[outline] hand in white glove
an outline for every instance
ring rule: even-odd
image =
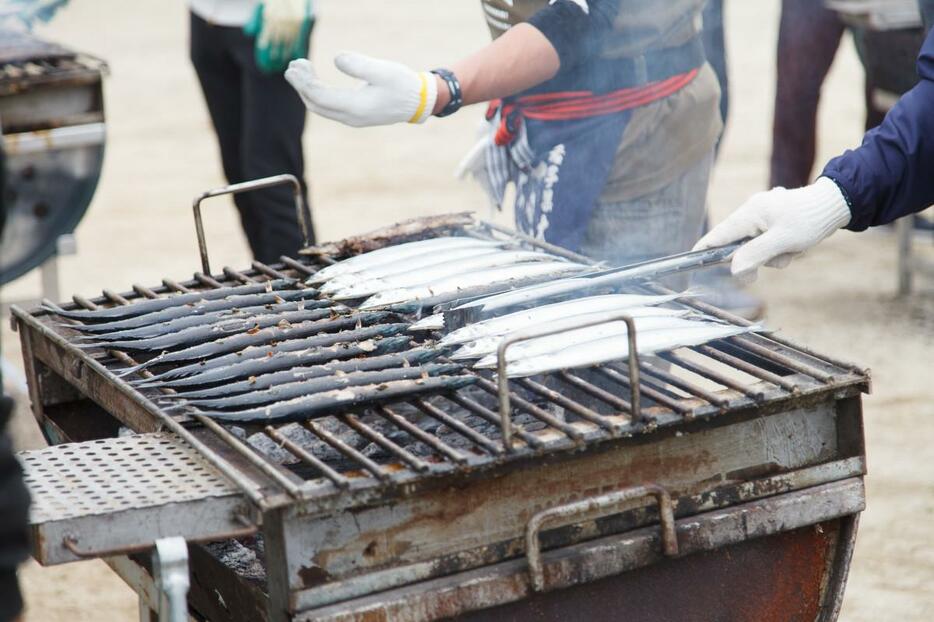
[[[758,268],[764,265],[782,268],[788,265],[794,256],[804,252],[850,222],[851,212],[839,187],[829,178],[822,177],[810,186],[792,190],[779,187],[755,194],[698,242],[693,250],[721,246],[748,237],[754,238],[742,246],[733,256],[731,270],[733,275],[750,282],[756,278]]]
[[[432,114],[437,98],[437,83],[434,74],[427,72],[416,72],[402,64],[368,57],[357,53],[341,53],[335,59],[335,66],[344,73],[365,82],[357,88],[340,88],[327,85],[318,78],[311,63],[303,59],[292,61],[284,75],[300,95],[309,110],[326,117],[354,127],[385,125],[403,122],[422,123]]]

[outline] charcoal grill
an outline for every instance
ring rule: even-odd
[[[32,516],[35,558],[46,565],[102,556],[139,594],[144,617],[157,606],[147,552],[158,537],[181,536],[189,541],[192,580],[188,610],[200,620],[558,620],[627,618],[637,620],[834,620],[838,614],[864,494],[865,465],[860,394],[870,389],[868,371],[767,334],[749,334],[645,359],[508,382],[502,394],[495,375],[479,375],[472,386],[287,425],[236,426],[164,410],[155,390],[136,391],[116,374],[134,362],[124,353],[80,350],[68,340],[68,330],[43,309],[14,309],[14,324],[21,337],[33,411],[52,447],[21,454],[36,504]],[[451,234],[510,239],[517,244],[581,258],[461,213],[417,221],[304,251],[299,257],[213,274],[195,273],[194,279],[75,299],[68,309],[120,305],[143,298],[287,277],[303,278],[339,258],[407,240]],[[699,301],[685,298],[681,303],[732,322],[744,321]],[[667,292],[656,282],[638,282],[630,292]]]
[[[105,126],[102,84],[107,65],[101,60],[19,32],[0,29],[0,132],[6,157],[6,184],[4,200],[7,208],[7,219],[0,247],[0,285],[9,282],[38,266],[55,254],[59,237],[73,232],[91,202],[102,169],[105,139]],[[48,289],[57,288],[57,282],[49,282]],[[58,279],[53,273],[48,275],[50,280]]]

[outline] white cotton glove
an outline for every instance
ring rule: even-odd
[[[335,66],[344,73],[365,82],[357,88],[340,88],[325,84],[317,76],[311,63],[303,58],[291,62],[285,76],[299,94],[309,110],[328,118],[355,127],[385,125],[403,122],[422,123],[432,114],[437,98],[437,84],[434,74],[427,72],[416,72],[402,64],[373,58],[355,53],[341,53],[334,59]]]
[[[749,237],[754,238],[739,248],[732,259],[731,272],[741,280],[750,281],[756,278],[758,268],[764,265],[781,268],[787,266],[793,257],[807,250],[850,222],[851,214],[845,198],[837,185],[829,178],[821,177],[815,183],[802,188],[790,190],[780,187],[755,194],[698,242],[693,250],[700,250],[721,246]]]

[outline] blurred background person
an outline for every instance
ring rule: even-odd
[[[769,186],[796,188],[810,183],[816,151],[817,114],[821,88],[834,59],[844,32],[849,28],[865,71],[866,131],[878,125],[895,100],[916,83],[915,58],[924,38],[917,0],[783,0],[777,51],[777,77],[773,123]]]
[[[218,140],[224,173],[228,183],[234,183],[289,172],[301,181],[307,207],[302,141],[306,112],[301,100],[281,75],[291,59],[308,57],[311,32],[314,22],[311,0],[190,0],[190,53]],[[290,187],[278,187],[236,195],[234,199],[248,243],[255,258],[265,263],[276,263],[282,255],[293,256],[302,247],[302,237]],[[310,212],[306,217],[314,243],[314,233]]]
[[[502,205],[509,184],[515,188],[515,222],[519,231],[617,265],[687,250],[701,232],[714,145],[720,134],[720,95],[715,74],[706,62],[699,31],[704,0],[640,0],[622,3],[618,0],[485,0],[481,5],[494,42],[447,69],[419,73],[399,64],[355,54],[338,55],[334,63],[343,72],[363,82],[358,88],[335,88],[320,81],[308,61],[294,61],[286,74],[313,112],[355,127],[407,122],[422,123],[432,115],[447,116],[467,104],[490,101],[486,134],[465,159],[463,168],[481,182],[495,205]]]

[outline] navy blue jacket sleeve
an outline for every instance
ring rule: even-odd
[[[605,33],[613,29],[615,19],[620,9],[620,0],[557,0],[530,17],[528,22],[541,31],[557,51],[562,68],[574,67],[587,58],[598,48],[594,43],[600,41]]]
[[[903,96],[887,115],[881,124],[866,134],[861,147],[846,152],[828,163],[822,174],[836,182],[846,196],[853,217],[846,228],[856,231],[890,222],[902,216],[922,210],[934,203],[934,29],[927,36],[918,59],[917,70],[921,81]]]

